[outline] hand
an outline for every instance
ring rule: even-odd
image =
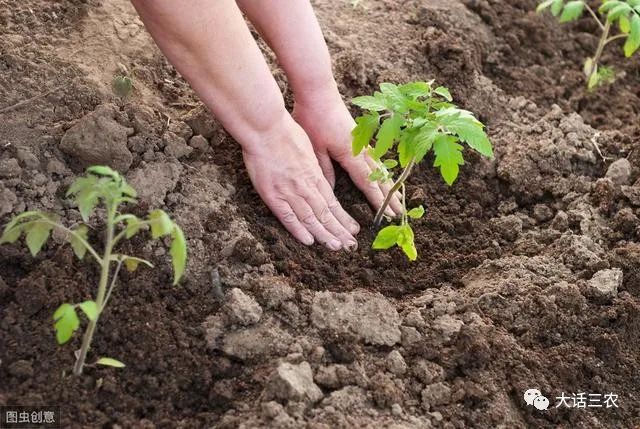
[[[258,193],[274,214],[293,236],[306,245],[311,245],[316,240],[332,250],[352,249],[358,246],[354,236],[359,230],[359,225],[340,205],[333,193],[332,187],[324,176],[307,135],[287,112],[279,123],[273,125],[260,139],[260,144],[252,145],[250,149],[243,149],[243,157],[251,180]]]
[[[335,181],[335,175],[331,159],[336,160],[346,171],[354,183],[365,195],[376,210],[381,207],[392,185],[369,181],[369,176],[376,168],[375,162],[364,152],[356,157],[352,155],[351,143],[352,139],[351,132],[355,126],[355,122],[335,87],[325,91],[297,95],[293,115],[295,119],[303,128],[311,140],[315,152],[325,177],[333,188]],[[399,193],[391,199],[385,213],[390,216],[401,215],[402,209]]]

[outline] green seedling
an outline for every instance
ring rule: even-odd
[[[136,192],[125,180],[122,176],[110,168],[102,166],[95,166],[87,169],[87,174],[74,182],[67,191],[67,196],[74,198],[84,222],[71,227],[64,226],[57,215],[38,211],[30,211],[19,214],[7,224],[0,239],[0,243],[15,243],[24,233],[26,245],[35,258],[55,228],[64,233],[76,256],[81,260],[88,254],[100,265],[100,276],[96,299],[75,304],[69,303],[62,304],[53,315],[56,338],[59,344],[67,343],[80,326],[77,310],[81,311],[89,320],[73,370],[74,375],[82,374],[88,352],[100,317],[109,301],[120,271],[123,265],[130,271],[135,271],[140,264],[154,267],[149,261],[133,256],[115,253],[114,249],[122,240],[131,238],[142,230],[150,230],[152,239],[157,239],[167,236],[171,238],[170,252],[173,268],[175,286],[183,274],[186,266],[187,250],[184,234],[178,225],[162,210],[152,210],[144,220],[130,214],[124,214],[119,211],[121,205],[125,203],[135,203]],[[101,255],[88,241],[89,218],[100,204],[105,208],[105,244]],[[100,357],[96,363],[113,367],[123,367],[124,363],[109,357]],[[115,268],[111,274],[111,266],[115,264]]]
[[[464,164],[461,141],[488,158],[493,158],[493,150],[482,123],[475,118],[471,112],[460,109],[453,104],[450,92],[446,87],[433,87],[433,82],[413,82],[402,85],[382,83],[379,91],[373,95],[354,98],[352,102],[364,110],[364,114],[356,119],[357,124],[352,133],[353,139],[352,147],[354,157],[365,151],[378,165],[370,176],[370,180],[382,183],[392,183],[391,190],[375,216],[374,227],[379,228],[391,199],[396,192],[401,192],[403,210],[399,225],[390,225],[380,230],[372,245],[373,249],[387,249],[395,245],[399,246],[411,261],[417,258],[414,235],[408,219],[420,219],[425,212],[422,206],[407,210],[405,184],[415,165],[421,162],[430,151],[434,153],[434,166],[439,168],[442,177],[448,185],[452,185],[459,173],[459,166]],[[393,176],[396,169],[400,171],[399,177],[394,180]],[[370,143],[375,135],[376,145],[371,148]]]
[[[127,99],[132,92],[134,87],[133,82],[131,78],[125,75],[118,75],[113,78],[112,83],[112,89],[115,95],[119,97],[123,101]]]
[[[620,40],[624,40],[623,50],[625,57],[631,57],[640,47],[640,0],[603,0],[597,12],[584,0],[545,0],[538,5],[537,12],[541,12],[547,9],[562,23],[574,21],[582,17],[585,11],[593,18],[602,32],[594,56],[586,59],[583,68],[588,88],[590,90],[602,85],[612,83],[615,79],[615,71],[610,67],[602,66],[600,62],[604,49],[609,43]],[[619,31],[612,36],[616,24]]]

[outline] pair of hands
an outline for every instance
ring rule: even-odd
[[[355,237],[361,227],[342,207],[332,191],[335,181],[332,159],[339,163],[376,209],[381,206],[391,186],[369,181],[369,176],[376,167],[374,161],[364,154],[354,157],[351,152],[351,132],[356,124],[338,93],[327,98],[296,102],[293,115],[286,114],[265,134],[259,147],[243,151],[244,160],[252,183],[263,200],[288,231],[303,244],[310,245],[316,241],[335,251],[342,249],[352,250],[358,247]],[[401,213],[401,203],[397,196],[392,199],[387,212],[390,217]]]

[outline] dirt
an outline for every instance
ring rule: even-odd
[[[97,266],[76,260],[71,249],[55,235],[36,259],[21,245],[0,245],[0,405],[61,405],[64,427],[148,427],[433,428],[499,427],[630,428],[640,426],[640,269],[640,243],[639,62],[610,49],[604,57],[622,76],[612,85],[591,94],[584,89],[580,62],[596,48],[595,29],[588,19],[564,26],[534,13],[534,0],[479,0],[433,1],[367,0],[355,9],[347,2],[313,1],[333,57],[336,77],[345,98],[372,92],[379,82],[434,79],[450,88],[456,100],[486,122],[497,158],[489,162],[470,154],[456,185],[448,189],[428,162],[418,168],[408,184],[411,205],[424,204],[428,214],[415,224],[419,261],[410,264],[399,251],[377,252],[370,249],[372,211],[343,173],[339,175],[335,194],[363,226],[357,251],[337,253],[296,243],[276,221],[251,188],[237,145],[199,104],[186,83],[160,55],[127,1],[0,1],[0,110],[35,96],[34,101],[0,115],[0,222],[28,208],[52,211],[75,223],[79,212],[63,194],[86,163],[103,162],[119,168],[142,193],[137,215],[157,206],[167,210],[186,231],[191,257],[185,281],[173,288],[165,246],[135,238],[122,250],[153,260],[158,269],[124,273],[99,326],[89,361],[105,354],[126,362],[124,370],[89,367],[82,379],[69,375],[80,336],[64,347],[56,346],[50,315],[60,303],[89,299],[97,279]],[[555,407],[561,394],[618,394],[618,407],[586,408]],[[111,95],[110,79],[125,69],[134,77],[135,91],[125,103]],[[543,412],[525,404],[523,393],[535,387],[550,399],[550,408]],[[265,48],[281,88],[291,100],[284,77]]]

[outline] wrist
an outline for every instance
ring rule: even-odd
[[[342,102],[342,98],[339,92],[337,84],[333,76],[323,79],[317,79],[300,84],[293,85],[293,94],[295,103],[302,105],[329,105],[338,102]]]
[[[255,129],[248,133],[244,139],[240,142],[243,152],[248,155],[256,155],[268,153],[274,153],[275,150],[291,139],[291,136],[295,122],[287,110],[283,109],[278,115],[273,117],[268,127],[263,127],[259,129]]]

